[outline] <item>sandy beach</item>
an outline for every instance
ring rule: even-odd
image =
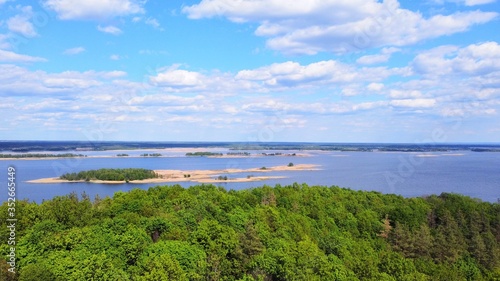
[[[293,166],[289,166],[285,165],[262,168],[238,169],[202,170],[156,170],[154,171],[160,175],[160,178],[130,181],[129,183],[138,183],[136,184],[146,183],[184,182],[185,181],[204,183],[233,182],[243,182],[260,181],[264,180],[284,178],[284,176],[254,176],[250,173],[265,172],[288,171],[308,171],[319,170],[319,165],[311,164],[297,164]],[[76,181],[70,181],[57,178],[43,178],[41,179],[27,181],[30,183],[72,183],[85,182],[84,180]],[[93,180],[89,183],[112,184],[122,184],[126,181],[109,181]],[[246,177],[232,178],[229,175],[236,173],[249,173]],[[217,178],[220,176],[226,176],[227,180]]]

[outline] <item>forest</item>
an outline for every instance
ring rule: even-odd
[[[28,158],[63,158],[82,157],[86,157],[86,155],[80,154],[69,153],[57,154],[36,153],[35,153],[29,153],[25,154],[0,154],[0,158]]]
[[[160,176],[152,170],[145,169],[139,168],[127,168],[125,169],[101,169],[95,170],[81,171],[77,173],[67,173],[60,176],[60,179],[71,181],[83,180],[87,181],[94,180],[117,181],[122,181],[141,180],[153,178],[157,178]]]
[[[200,185],[184,188],[178,185],[154,187],[115,193],[113,197],[91,199],[87,194],[59,196],[41,203],[16,201],[16,274],[8,273],[6,260],[10,249],[8,243],[1,243],[0,276],[7,276],[5,280],[79,280],[353,280],[500,280],[500,204],[483,202],[465,196],[448,193],[416,198],[331,187],[295,184],[284,186],[265,186],[236,191],[210,185]],[[6,221],[8,217],[8,206],[6,201],[0,208],[0,220]],[[2,242],[9,239],[9,229],[4,227],[0,231]]]

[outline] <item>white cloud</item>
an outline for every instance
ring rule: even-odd
[[[116,54],[112,54],[111,56],[110,54],[110,59],[113,60],[119,60],[122,58],[120,56]]]
[[[357,59],[356,61],[358,64],[362,64],[367,65],[383,63],[388,61],[390,57],[390,55],[386,54],[378,54],[376,55],[369,55],[363,56]]]
[[[397,99],[404,99],[415,98],[419,98],[423,97],[422,93],[420,91],[416,90],[402,91],[404,90],[398,90],[392,89],[394,90],[390,90],[389,97]]]
[[[423,52],[416,56],[412,63],[412,68],[418,73],[431,76],[455,75],[478,76],[483,76],[486,74],[492,74],[500,71],[500,45],[496,42],[483,42],[485,43],[473,44],[463,48],[459,48],[455,46],[442,46]],[[495,75],[500,78],[500,72]]]
[[[97,29],[102,32],[107,33],[114,35],[118,35],[122,33],[122,30],[117,27],[111,25],[107,26],[103,26],[99,25],[98,24]]]
[[[204,96],[200,95],[193,97],[183,97],[174,95],[164,94],[155,94],[151,95],[132,97],[127,104],[137,106],[168,106],[172,107],[177,106],[188,106],[194,104],[199,104],[208,103],[208,100]]]
[[[390,101],[390,105],[393,106],[397,107],[414,108],[431,108],[435,106],[436,104],[436,100],[434,99],[398,99]]]
[[[31,21],[33,14],[32,7],[30,6],[20,7],[22,13],[12,17],[7,20],[7,26],[10,31],[18,33],[26,37],[30,38],[35,37],[38,35]]]
[[[322,61],[303,66],[296,62],[289,61],[282,63],[278,63],[252,70],[245,70],[239,71],[235,78],[241,80],[258,81],[268,86],[275,86],[290,87],[319,83],[344,82],[352,81],[358,75],[352,67],[332,60],[327,61]]]
[[[76,0],[48,0],[44,2],[44,6],[56,12],[59,18],[63,20],[104,20],[116,17],[125,16],[144,13],[143,4],[144,6],[145,1],[131,0],[88,0],[84,1]]]
[[[92,89],[92,87],[99,87],[99,92],[103,91],[120,92],[115,88],[125,88],[114,86],[114,91],[106,88],[117,78],[124,77],[126,73],[119,71],[109,71],[105,72],[89,71],[83,72],[69,71],[58,73],[49,73],[42,71],[31,71],[25,68],[13,65],[0,64],[0,95],[5,96],[9,96],[14,94],[20,96],[30,96],[59,95],[64,95],[69,98],[75,95],[84,95],[84,91]]]
[[[159,73],[156,76],[150,77],[150,81],[153,85],[163,87],[181,88],[190,87],[197,87],[202,86],[205,79],[205,77],[200,73],[183,70],[173,69],[169,69],[169,70]]]
[[[487,4],[496,2],[496,0],[434,0],[435,3],[443,5],[445,2],[450,2],[460,4],[467,6],[474,6]]]
[[[385,87],[383,83],[370,83],[367,87],[367,89],[371,91],[378,92],[384,89],[384,87]]]
[[[43,62],[48,61],[45,59],[40,57],[36,57],[25,55],[19,54],[9,51],[1,50],[0,48],[0,62],[22,62]]]
[[[465,0],[465,5],[467,6],[471,6],[487,4],[496,2],[496,0]]]
[[[145,21],[146,24],[151,26],[157,29],[160,29],[161,31],[161,27],[160,24],[157,19],[153,18],[149,17],[151,18],[147,18]]]
[[[426,19],[420,13],[400,8],[399,3],[395,0],[387,0],[380,2],[373,0],[367,1],[363,0],[343,1],[330,0],[322,1],[301,1],[292,5],[287,0],[242,0],[237,2],[229,0],[203,0],[200,4],[184,7],[183,11],[192,19],[208,18],[216,16],[225,17],[234,22],[256,22],[260,24],[256,31],[256,35],[268,37],[267,44],[269,48],[287,53],[298,54],[314,54],[320,52],[332,52],[341,53],[383,46],[407,46],[429,39],[465,31],[474,25],[489,22],[499,15],[495,12],[483,12],[479,11],[459,12],[449,15],[436,15]],[[380,61],[385,58],[374,58]]]
[[[68,55],[74,55],[79,54],[87,50],[83,47],[79,46],[80,47],[69,48],[71,49],[66,49],[63,53],[63,54]]]
[[[91,79],[80,78],[62,77],[49,77],[42,81],[44,86],[48,88],[69,89],[83,89],[95,86],[102,85],[99,81]]]
[[[0,34],[0,49],[9,49],[13,46],[11,46],[11,42],[9,42],[9,36],[5,34]]]
[[[363,56],[357,59],[356,61],[358,64],[369,65],[383,63],[388,61],[393,53],[400,51],[400,49],[392,47],[390,48],[383,48],[380,54]]]

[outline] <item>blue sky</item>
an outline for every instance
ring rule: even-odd
[[[305,0],[296,3],[284,0],[204,0],[200,1],[74,0],[50,0],[30,1],[0,0],[0,140],[31,140],[248,141],[374,142],[500,142],[500,4],[495,0],[374,1],[370,0]]]

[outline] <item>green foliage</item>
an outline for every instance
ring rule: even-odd
[[[44,264],[28,264],[28,265],[24,267],[20,275],[19,280],[20,281],[32,281],[51,280],[55,280],[56,278],[54,274],[53,274],[48,266]]]
[[[139,168],[128,168],[126,169],[103,169],[95,170],[83,171],[76,173],[67,173],[61,176],[60,175],[60,179],[70,180],[68,181],[85,180],[87,181],[92,180],[119,181],[141,180],[153,178],[157,178],[158,174],[152,170],[150,170]]]
[[[206,152],[189,152],[185,154],[185,155],[189,157],[193,157],[198,156],[198,157],[207,156],[223,156],[223,153]]]
[[[0,158],[14,158],[18,159],[25,158],[67,158],[82,157],[86,157],[86,155],[80,154],[67,153],[57,154],[47,154],[33,153],[29,153],[27,154],[0,154]]]
[[[7,244],[0,245],[0,274],[9,280],[416,280],[500,280],[500,205],[481,202],[455,194],[406,199],[400,196],[330,187],[309,186],[305,184],[293,184],[288,186],[262,187],[236,191],[210,185],[198,185],[186,189],[179,186],[157,186],[147,190],[135,189],[128,192],[118,192],[111,198],[98,198],[92,201],[84,194],[81,198],[75,194],[55,197],[40,204],[18,201],[17,274],[7,275],[6,259],[9,249]],[[0,208],[0,219],[5,221],[8,207],[6,202]],[[9,229],[0,229],[0,239],[8,241]]]

